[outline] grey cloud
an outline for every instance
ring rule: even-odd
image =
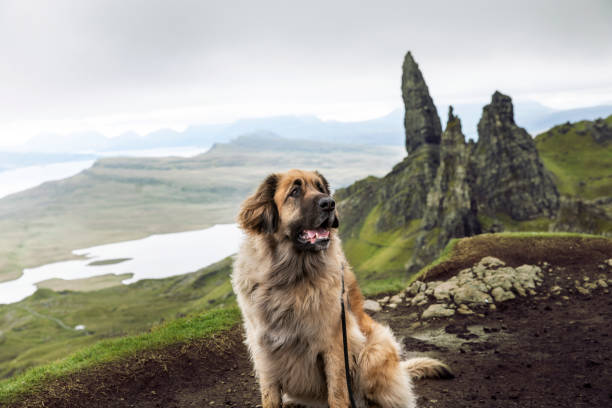
[[[493,1],[239,1],[50,1],[30,2],[5,0],[0,2],[0,46],[3,62],[0,67],[0,120],[142,110],[230,99],[250,94],[274,94],[276,88],[290,86],[296,95],[318,96],[312,89],[325,80],[340,83],[352,79],[356,89],[366,80],[394,87],[392,91],[364,89],[363,99],[386,97],[397,92],[401,59],[406,50],[411,49],[427,75],[440,80],[444,72],[459,78],[482,60],[497,61],[502,76],[515,65],[523,67],[536,62],[546,68],[546,61],[568,61],[577,66],[567,84],[575,87],[592,86],[606,79],[584,74],[596,63],[612,68],[612,4],[609,0],[582,2],[564,0],[499,2]],[[320,91],[320,97],[342,97],[329,93],[346,91],[346,87]],[[553,83],[543,78],[543,87],[563,89],[564,83]],[[439,82],[441,89],[448,82]]]

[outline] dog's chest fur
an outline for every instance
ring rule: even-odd
[[[238,294],[238,300],[245,316],[245,327],[247,331],[247,342],[251,350],[266,362],[265,367],[283,381],[284,390],[292,390],[296,394],[319,393],[323,390],[299,389],[304,385],[325,387],[324,378],[320,357],[332,338],[340,328],[340,294],[341,290],[340,265],[323,261],[307,262],[300,266],[307,270],[300,270],[294,264],[285,269],[280,261],[273,262],[268,256],[253,262],[260,253],[247,241],[240,252],[235,264],[233,282]],[[289,272],[294,276],[281,276]],[[327,257],[327,259],[339,259],[336,257]],[[308,377],[311,381],[303,381]],[[319,377],[321,381],[313,381]]]

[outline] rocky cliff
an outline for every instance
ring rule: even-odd
[[[426,143],[431,144],[439,144],[442,132],[440,120],[437,111],[418,65],[413,58],[409,51],[405,57],[402,69],[402,95],[405,107],[405,117],[404,122],[406,137],[406,148],[409,155],[420,146]]]
[[[489,215],[506,214],[515,220],[527,220],[542,216],[553,217],[559,206],[559,195],[550,175],[546,172],[540,159],[533,139],[526,131],[515,124],[511,98],[496,91],[493,95],[491,103],[483,108],[483,113],[478,125],[479,139],[472,157],[472,161],[476,178],[474,182],[474,198],[478,204],[479,212]]]
[[[421,229],[416,240],[416,248],[420,249],[414,252],[411,264],[422,265],[435,257],[446,245],[451,238],[471,236],[482,232],[477,217],[476,203],[473,198],[473,184],[475,176],[470,160],[471,146],[467,145],[462,131],[460,119],[454,115],[450,106],[446,129],[442,135],[440,149],[440,164],[436,171],[436,176],[428,191],[425,212],[422,220]]]
[[[581,201],[580,197],[562,199],[558,190],[559,178],[545,167],[534,140],[526,131],[515,123],[511,97],[496,91],[492,96],[491,102],[485,106],[478,126],[479,142],[466,143],[459,119],[450,108],[446,129],[441,133],[440,120],[421,71],[409,52],[404,59],[401,86],[405,109],[405,132],[407,157],[383,178],[371,177],[337,192],[340,211],[345,221],[341,231],[349,258],[359,270],[374,274],[384,270],[417,270],[433,260],[451,239],[504,230],[555,230],[599,233],[610,224],[610,214],[600,204]],[[604,150],[612,145],[611,123],[602,120],[583,124],[576,132],[593,133],[592,141]],[[580,217],[584,211],[597,217]],[[612,183],[612,179],[603,182],[606,187]]]

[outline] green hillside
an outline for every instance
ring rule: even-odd
[[[605,120],[585,121],[557,126],[535,138],[536,148],[545,167],[552,175],[560,194],[564,196],[557,218],[542,216],[527,220],[514,220],[507,214],[477,214],[484,233],[501,229],[507,232],[547,231],[568,226],[573,228],[559,230],[600,234],[612,231],[612,115]],[[388,211],[385,217],[398,220],[396,228],[379,229],[383,217],[381,206],[377,201],[381,186],[389,184],[393,180],[390,174],[382,178],[369,177],[337,192],[340,208],[348,209],[349,217],[341,226],[344,247],[348,258],[360,277],[367,278],[365,286],[374,290],[394,287],[409,280],[405,267],[415,252],[416,240],[421,223],[419,218],[401,225],[402,214]],[[598,200],[597,204],[572,205],[572,199]],[[438,234],[434,230],[430,237],[434,237]],[[407,189],[403,194],[409,194]]]
[[[37,366],[65,356],[74,351],[107,338],[119,337],[148,331],[153,326],[190,314],[235,304],[229,279],[232,259],[227,259],[193,273],[164,279],[140,281],[130,285],[123,285],[92,292],[57,292],[47,289],[38,290],[35,294],[18,303],[0,306],[0,379],[16,375],[28,367]],[[84,325],[86,330],[73,330],[78,325]]]
[[[78,381],[72,387],[54,386],[53,382],[83,372],[93,373],[97,370],[103,371],[108,365],[126,362],[136,358],[143,360],[159,358],[166,348],[183,344],[193,344],[202,348],[206,347],[223,348],[223,339],[219,339],[219,334],[236,326],[241,319],[237,307],[230,307],[175,320],[154,328],[149,333],[101,341],[73,353],[69,356],[55,362],[31,369],[9,380],[0,381],[0,406],[17,402],[25,396],[40,393],[44,395],[51,391],[57,397],[61,396],[66,397],[79,386]],[[31,406],[27,401],[25,406]]]
[[[348,146],[326,143],[284,139],[267,135],[242,137],[230,143],[218,144],[205,154],[190,158],[171,157],[159,158],[108,158],[97,161],[94,166],[73,177],[43,184],[35,188],[0,199],[0,281],[17,278],[23,269],[72,258],[71,250],[121,241],[142,238],[152,234],[201,229],[220,223],[232,223],[241,201],[270,173],[294,168],[317,169],[326,176],[334,188],[345,186],[364,176],[384,174],[402,155],[400,147]]]
[[[612,196],[612,115],[603,120],[595,121],[584,121],[556,126],[548,131],[538,135],[535,139],[537,149],[546,168],[554,174],[557,187],[560,193],[584,199],[593,199]]]

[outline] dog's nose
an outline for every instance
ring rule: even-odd
[[[331,211],[335,209],[335,201],[333,198],[329,197],[324,197],[320,199],[318,203],[320,208],[325,211]]]

